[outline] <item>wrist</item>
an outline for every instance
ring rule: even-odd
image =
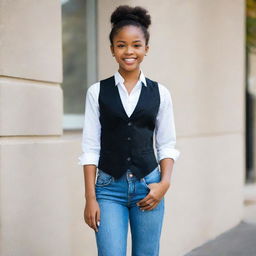
[[[167,188],[169,188],[171,184],[172,183],[168,180],[161,180],[160,183]]]
[[[85,195],[85,199],[88,200],[96,200],[96,195]]]

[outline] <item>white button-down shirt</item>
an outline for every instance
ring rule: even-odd
[[[79,161],[78,164],[83,165],[94,164],[97,168],[100,154],[100,139],[101,125],[99,119],[99,105],[98,101],[100,85],[100,82],[96,82],[87,89],[85,105],[85,112],[83,130],[82,142],[81,144],[83,153],[78,157]],[[158,113],[156,118],[156,122],[154,134],[155,142],[154,144],[156,149],[157,155],[156,155],[158,163],[165,158],[171,158],[175,161],[177,160],[180,154],[179,150],[175,149],[176,139],[176,135],[173,110],[173,106],[170,92],[166,87],[159,83],[158,83],[160,95],[160,104]],[[119,94],[124,108],[128,116],[130,117],[136,107],[140,94],[142,86],[147,86],[145,77],[141,69],[140,76],[138,81],[132,90],[129,94],[124,84],[124,79],[118,71],[114,74],[115,84],[118,88]]]

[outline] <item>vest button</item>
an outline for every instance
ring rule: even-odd
[[[130,122],[128,122],[128,126],[131,126],[133,124]]]
[[[131,157],[128,157],[127,160],[130,161],[131,159]]]
[[[127,140],[131,140],[131,137],[127,137]]]

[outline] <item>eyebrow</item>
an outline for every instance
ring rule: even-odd
[[[118,40],[117,43],[120,42],[126,43],[126,41],[120,40]],[[132,42],[143,42],[140,40],[135,40]]]

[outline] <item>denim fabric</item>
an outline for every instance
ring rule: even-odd
[[[147,186],[151,183],[160,182],[161,178],[159,167],[157,167],[143,178],[139,179],[128,169],[122,177],[117,179],[103,171],[99,169],[95,184],[96,198],[99,204],[100,210],[100,225],[95,233],[98,251],[98,256],[126,256],[128,225],[130,223],[131,236],[132,240],[132,256],[159,256],[160,239],[164,213],[164,197],[154,209],[142,211],[136,203],[145,197],[151,189]]]

